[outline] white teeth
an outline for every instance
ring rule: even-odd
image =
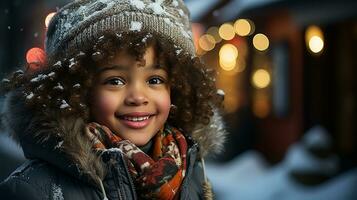
[[[149,119],[150,116],[140,117],[130,117],[124,116],[123,118],[126,120],[137,122],[138,121],[143,121]]]

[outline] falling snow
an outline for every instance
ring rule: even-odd
[[[36,38],[40,35],[37,33],[38,32],[34,33],[34,37]]]

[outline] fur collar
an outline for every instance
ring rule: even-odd
[[[55,113],[47,113],[46,116],[36,114],[24,105],[24,98],[20,89],[7,94],[3,109],[2,118],[2,123],[9,134],[22,146],[24,153],[27,158],[38,158],[49,162],[61,168],[66,171],[70,171],[82,176],[89,177],[89,182],[97,184],[99,180],[103,178],[105,172],[98,158],[91,150],[91,145],[86,137],[82,134],[85,124],[82,118],[61,118]],[[200,157],[220,152],[222,149],[226,133],[221,116],[217,109],[208,126],[197,126],[193,132],[186,136],[191,137],[199,144],[200,153]]]

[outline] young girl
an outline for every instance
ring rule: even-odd
[[[57,12],[51,22],[47,32],[46,43],[47,62],[38,64],[40,69],[15,72],[9,79],[3,81],[3,89],[8,92],[2,120],[7,129],[22,147],[25,155],[29,160],[9,176],[0,186],[0,199],[6,199],[166,199],[213,199],[209,184],[204,172],[203,156],[220,150],[225,133],[218,110],[221,106],[222,96],[217,94],[214,81],[214,71],[206,68],[194,54],[187,9],[181,0],[159,0],[154,2],[150,0],[80,0],[69,4]]]

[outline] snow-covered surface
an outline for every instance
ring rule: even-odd
[[[47,78],[47,75],[41,74],[38,75],[30,80],[30,82],[38,82]]]
[[[60,141],[55,147],[55,149],[61,148],[63,144],[63,141]]]
[[[143,10],[145,8],[145,4],[140,0],[130,0],[130,4],[138,9]]]
[[[227,180],[233,181],[237,182],[234,184],[241,183],[245,183],[246,181],[253,180],[258,177],[266,173],[267,167],[268,167],[266,162],[263,158],[258,152],[250,151],[243,154],[235,159],[224,165],[219,165],[215,164],[207,163],[206,170],[210,180],[214,183],[215,189],[220,190],[225,188],[221,188],[221,186],[225,187],[224,186]]]
[[[68,103],[64,100],[62,100],[60,107],[60,109],[64,109],[70,107]]]
[[[160,15],[165,14],[165,10],[164,9],[161,5],[162,1],[159,1],[151,3],[148,5],[148,8],[152,10],[154,14]]]
[[[284,163],[287,169],[295,172],[297,171],[307,173],[317,173],[323,175],[331,175],[336,174],[339,168],[338,165],[339,161],[337,155],[333,154],[326,156],[328,157],[321,158],[313,154],[308,150],[313,148],[315,149],[326,150],[332,147],[331,139],[326,129],[320,126],[315,126],[307,131],[300,142],[291,146],[288,151],[285,157]]]
[[[326,158],[318,158],[308,153],[306,149],[300,144],[296,144],[291,147],[290,148],[287,154],[286,158],[284,162],[285,166],[288,170],[312,173],[317,173],[327,175],[331,175],[335,174],[338,170],[338,158],[336,155],[332,155]]]
[[[80,88],[81,85],[78,83],[74,85],[73,84],[73,88]]]
[[[26,99],[29,100],[33,98],[34,96],[34,94],[32,92],[26,96]]]
[[[223,96],[225,95],[225,93],[222,89],[218,89],[217,92],[218,95]]]
[[[321,126],[315,126],[306,132],[305,136],[303,138],[303,143],[308,147],[322,148],[326,148],[330,147],[332,143],[331,139],[328,134],[327,130]]]
[[[62,92],[64,89],[64,87],[59,83],[57,83],[57,84],[53,89],[57,90],[61,90]]]
[[[217,198],[215,199],[230,200],[242,199],[245,200],[353,200],[357,199],[357,168],[341,174],[335,175],[338,169],[338,159],[336,155],[332,154],[328,157],[323,159],[318,157],[307,151],[307,143],[312,143],[316,145],[322,144],[326,144],[328,136],[326,131],[320,127],[314,127],[304,135],[301,141],[291,146],[283,161],[275,166],[269,167],[259,153],[252,151],[241,155],[237,158],[225,165],[207,164],[207,174],[211,181]],[[295,180],[291,174],[292,171],[297,172],[307,172],[315,174],[331,176],[331,178],[319,185],[311,186],[304,185]]]
[[[133,21],[131,22],[130,31],[141,31],[142,27],[142,23],[137,21]]]
[[[122,150],[118,148],[109,148],[111,149],[107,149],[106,151],[111,152],[118,152],[122,153]]]
[[[355,189],[357,186],[357,169],[352,170],[336,177],[318,186],[311,187],[302,185],[294,181],[289,174],[289,170],[283,163],[269,169],[258,153],[250,152],[241,156],[234,161],[226,165],[221,166],[217,165],[207,164],[207,173],[212,183],[217,199],[228,200],[244,199],[245,200],[330,200],[353,200],[357,199],[357,190]]]

